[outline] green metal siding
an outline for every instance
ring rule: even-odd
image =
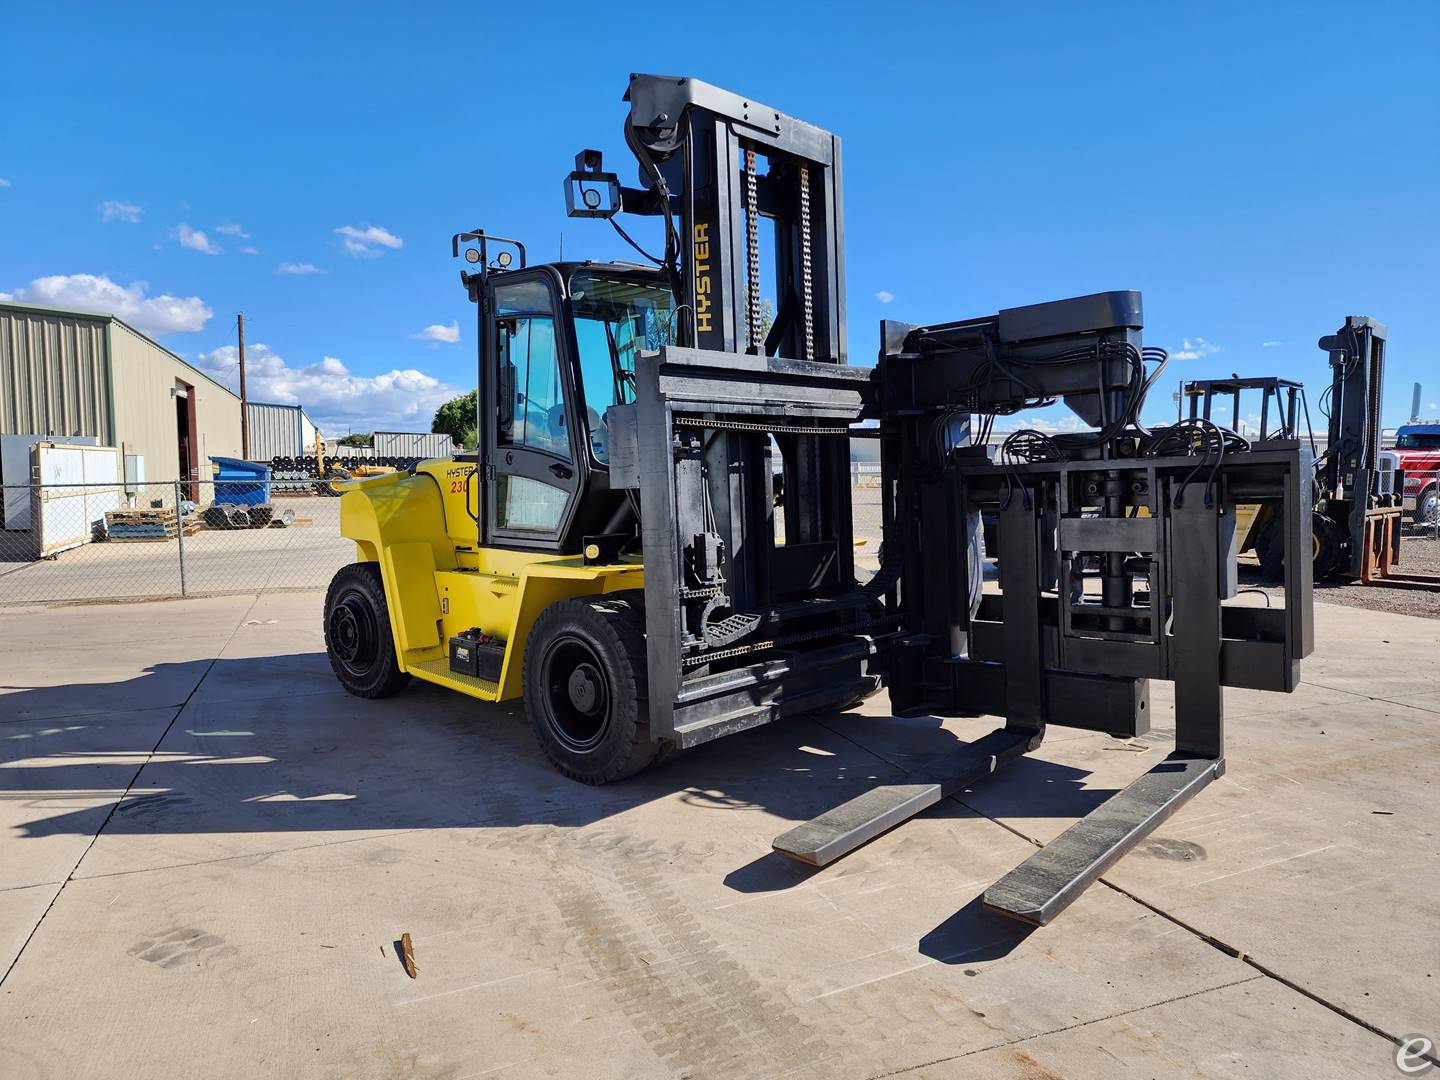
[[[0,306],[0,434],[28,434],[65,436],[93,436],[108,444],[112,437],[114,425],[109,392],[108,319],[63,313],[23,310]]]

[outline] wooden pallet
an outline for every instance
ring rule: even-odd
[[[148,525],[157,524],[174,526],[176,519],[175,508],[135,508],[133,509],[119,509],[107,511],[105,516],[107,528],[129,525]]]
[[[173,525],[162,532],[155,532],[127,531],[123,525],[119,531],[111,531],[108,537],[110,543],[168,542],[176,539],[177,533]],[[184,528],[184,535],[188,537],[202,531],[199,525],[187,523]]]

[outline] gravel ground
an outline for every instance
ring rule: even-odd
[[[1334,604],[1390,613],[1440,619],[1440,589],[1427,590],[1339,581],[1316,582],[1314,596],[1316,603]],[[1401,560],[1396,572],[1428,575],[1440,578],[1440,540],[1428,533],[1407,535],[1402,539]],[[1246,588],[1259,587],[1274,595],[1279,595],[1283,590],[1261,585],[1257,567],[1242,561],[1241,568],[1242,583]]]

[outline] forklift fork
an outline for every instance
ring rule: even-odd
[[[774,851],[816,867],[823,867],[950,796],[955,795],[996,772],[1002,766],[1039,746],[1044,733],[999,728],[946,758],[947,777],[938,781],[878,786],[782,834],[773,841]]]

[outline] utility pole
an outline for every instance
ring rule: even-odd
[[[249,460],[248,414],[246,387],[244,324],[244,315],[241,311],[237,316],[238,356],[241,410],[242,460]]]

